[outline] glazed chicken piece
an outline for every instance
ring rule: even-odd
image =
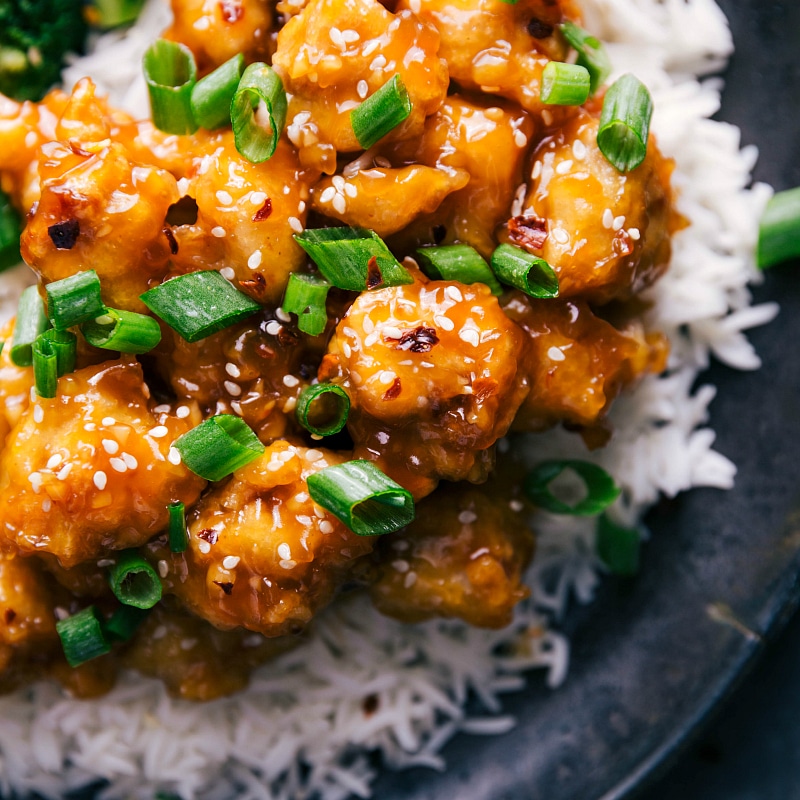
[[[374,583],[370,586],[370,595],[376,607],[383,613],[406,622],[417,622],[434,617],[457,617],[477,627],[499,628],[511,623],[514,605],[530,593],[522,582],[522,576],[533,555],[534,538],[521,514],[524,507],[522,501],[506,501],[475,487],[456,484],[440,487],[436,494],[419,504],[415,521],[404,530],[380,542],[378,553],[380,558]]]
[[[568,107],[544,106],[540,99],[542,72],[550,60],[564,61],[569,51],[556,26],[567,19],[577,17],[577,10],[572,0],[522,0],[516,3],[507,3],[496,0],[399,0],[398,9],[411,9],[418,18],[434,25],[441,35],[440,55],[447,61],[451,79],[464,89],[476,90],[509,98],[529,111],[545,113],[549,124],[572,113]]]
[[[243,54],[247,63],[268,60],[270,52],[270,34],[272,27],[272,5],[266,0],[171,0],[173,22],[162,37],[183,43],[193,52],[200,76],[207,73],[239,53]]]
[[[272,62],[290,96],[287,120],[289,138],[301,151],[301,161],[331,174],[335,171],[335,152],[354,152],[362,149],[352,130],[349,112],[398,74],[402,78],[412,104],[411,116],[386,136],[390,141],[413,137],[421,133],[425,117],[436,111],[445,97],[448,85],[447,65],[438,55],[439,36],[434,28],[407,11],[394,15],[376,0],[311,0],[301,13],[291,18],[278,34],[278,46]]]
[[[185,700],[208,701],[240,691],[247,686],[250,674],[253,669],[295,646],[300,640],[296,637],[267,638],[240,628],[230,631],[222,631],[173,604],[159,604],[150,613],[119,657],[123,665],[163,681],[171,695]]]
[[[331,380],[346,389],[352,403],[347,427],[355,443],[355,457],[376,461],[381,469],[419,498],[433,491],[439,479],[484,481],[494,459],[490,448],[507,430],[529,387],[516,365],[522,349],[522,334],[507,318],[486,285],[426,280],[419,275],[414,283],[362,293],[339,324],[319,371],[319,381]]]
[[[583,112],[539,145],[533,162],[527,198],[521,215],[509,221],[508,230],[510,240],[546,260],[558,274],[560,297],[580,297],[594,303],[603,303],[616,298],[624,299],[652,284],[667,268],[671,252],[670,235],[679,227],[679,218],[673,209],[670,182],[673,162],[662,157],[651,136],[645,160],[638,168],[626,174],[619,173],[605,158],[595,143],[599,120]]]
[[[172,554],[162,545],[155,544],[148,549],[164,578],[164,591],[175,595],[193,612],[222,630],[239,626],[273,637],[301,631],[316,613],[330,601],[358,558],[372,551],[373,537],[359,537],[310,499],[306,483],[308,475],[347,459],[336,453],[294,446],[282,440],[270,446],[261,458],[235,472],[231,480],[207,493],[188,516],[189,548],[184,554]]]
[[[14,323],[13,319],[0,329],[0,340],[6,343],[0,352],[0,453],[2,453],[5,440],[11,430],[17,423],[28,406],[34,381],[32,368],[21,368],[13,364],[10,357],[11,346],[10,341]]]
[[[38,398],[32,402],[8,437],[0,461],[0,531],[6,549],[52,554],[67,568],[116,550],[143,544],[167,525],[169,502],[182,501],[188,506],[196,501],[205,483],[181,464],[177,451],[171,452],[171,442],[201,421],[196,410],[182,418],[152,411],[140,366],[136,362],[112,361],[60,377],[56,399]]]
[[[662,334],[646,334],[639,323],[631,323],[621,331],[594,314],[584,301],[535,300],[515,290],[503,302],[504,311],[526,334],[520,367],[529,379],[530,390],[518,412],[513,425],[515,430],[540,431],[560,422],[589,428],[601,421],[618,393],[646,374],[662,372],[666,365],[668,343]]]

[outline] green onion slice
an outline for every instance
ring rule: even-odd
[[[151,609],[162,597],[162,586],[160,578],[154,569],[136,549],[122,551],[118,554],[116,564],[109,568],[109,579],[111,588],[114,594],[121,603],[141,609]]]
[[[589,462],[578,460],[549,460],[541,463],[525,477],[524,490],[529,499],[539,507],[552,513],[579,516],[592,516],[599,513],[616,500],[620,492],[613,479],[604,469]],[[567,503],[554,496],[549,485],[566,470],[570,470],[577,474],[583,482],[587,495],[574,504]]]
[[[97,12],[97,26],[101,28],[113,28],[133,23],[138,17],[144,5],[145,0],[91,0],[91,4]]]
[[[58,377],[73,371],[75,367],[77,348],[77,337],[72,332],[49,329],[38,336],[32,347],[33,353],[33,361],[34,381],[37,393],[40,397],[53,398],[57,393],[57,381]]]
[[[162,319],[188,342],[195,342],[247,318],[261,309],[259,304],[237,289],[216,271],[200,271],[173,278],[143,293],[140,298],[152,312]]]
[[[230,107],[230,115],[233,128],[235,144],[237,151],[252,163],[260,163],[267,160],[274,154],[278,140],[284,128],[287,110],[287,98],[281,79],[270,66],[257,61],[246,68],[235,92]]]
[[[22,227],[21,218],[6,194],[0,190],[0,272],[20,262],[21,258],[19,244]]]
[[[581,105],[587,101],[590,91],[590,75],[587,69],[581,65],[550,61],[543,71],[540,95],[542,103],[554,105],[577,106]]]
[[[413,522],[415,511],[412,494],[392,480],[370,461],[354,460],[346,463],[327,467],[307,477],[308,490],[314,501],[328,510],[358,535],[368,536],[391,533]]]
[[[244,68],[244,55],[239,53],[194,84],[191,93],[191,108],[194,119],[201,128],[212,130],[228,124],[231,118],[230,111],[232,101],[240,82]]]
[[[392,78],[372,95],[351,111],[350,117],[352,129],[361,147],[365,150],[370,148],[407,118],[411,113],[412,105],[406,88],[399,74],[395,74]]]
[[[496,277],[485,260],[475,249],[468,245],[459,244],[453,245],[424,247],[417,250],[418,260],[423,271],[431,278],[452,281],[458,281],[464,284],[484,283],[489,287],[493,295],[500,295],[503,290]]]
[[[407,270],[397,261],[381,238],[373,231],[364,228],[334,227],[333,228],[307,229],[293,237],[317,265],[324,276],[336,287],[357,292],[382,287],[413,283],[413,279]]]
[[[638,572],[641,537],[638,530],[623,527],[612,521],[605,513],[598,518],[596,534],[596,548],[597,554],[612,574],[623,576],[633,576]]]
[[[767,204],[760,222],[756,260],[759,268],[764,269],[784,261],[800,257],[800,187],[776,193]]]
[[[604,100],[597,137],[597,144],[606,159],[619,171],[623,173],[629,172],[640,165],[646,156],[650,122],[653,109],[652,99],[647,87],[629,72],[620,78],[607,90]]]
[[[106,637],[101,619],[97,610],[94,606],[90,606],[70,617],[56,622],[56,629],[59,635],[66,659],[70,666],[74,668],[92,659],[110,652],[111,646]]]
[[[48,284],[45,288],[47,299],[48,313],[53,326],[57,329],[62,330],[89,321],[105,312],[106,308],[102,300],[100,280],[95,270],[87,270]]]
[[[33,362],[33,344],[40,334],[47,330],[50,326],[45,309],[44,303],[38,291],[38,287],[34,285],[28,287],[23,291],[18,304],[17,313],[12,338],[12,344],[10,352],[11,361],[17,366],[22,367],[31,366]]]
[[[343,388],[335,384],[322,383],[309,386],[303,390],[298,399],[295,411],[298,422],[307,430],[318,436],[326,436],[340,432],[346,424],[350,407],[350,401],[349,397]]]
[[[546,261],[531,254],[521,248],[507,244],[502,244],[493,253],[491,257],[491,267],[501,282],[512,286],[535,298],[556,298],[559,292],[558,278],[554,270]]]
[[[192,114],[191,100],[192,90],[196,81],[196,66],[193,54],[185,45],[159,38],[146,51],[143,60],[145,78],[148,88],[153,122],[158,129],[171,134],[192,134],[198,129]]]
[[[210,418],[177,439],[174,444],[180,453],[184,464],[196,474],[210,481],[218,481],[260,456],[265,450],[264,446],[250,427],[238,416],[221,414]]]
[[[307,274],[291,273],[282,303],[282,310],[287,313],[295,313],[298,317],[298,326],[300,330],[312,336],[316,336],[323,332],[327,323],[326,298],[331,285],[325,278]]]
[[[109,639],[124,642],[130,639],[144,620],[150,614],[150,609],[143,609],[135,606],[121,604],[104,624],[104,629]]]
[[[184,503],[180,501],[169,503],[168,509],[169,517],[168,535],[170,552],[179,553],[185,552],[188,546],[188,534],[185,513],[185,507]]]
[[[158,345],[161,339],[161,330],[157,321],[146,315],[119,309],[107,308],[101,315],[81,326],[81,330],[88,343],[96,347],[126,353],[139,354],[148,352]]]
[[[590,78],[590,94],[594,95],[611,73],[611,63],[607,53],[601,41],[573,22],[569,21],[559,26],[565,39],[577,52],[577,64],[588,70]]]

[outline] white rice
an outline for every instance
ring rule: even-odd
[[[530,574],[532,599],[520,607],[513,626],[498,633],[443,620],[407,627],[379,615],[362,596],[350,596],[322,615],[307,645],[258,670],[246,692],[202,706],[171,700],[157,681],[126,675],[112,693],[98,701],[74,701],[50,684],[40,684],[0,699],[0,793],[35,791],[52,798],[102,777],[110,782],[102,797],[151,799],[160,790],[211,800],[318,797],[329,800],[369,796],[374,773],[366,753],[378,749],[389,768],[423,765],[444,769],[439,750],[455,733],[501,734],[513,728],[514,719],[504,713],[500,695],[522,687],[527,669],[546,669],[548,685],[557,686],[566,678],[569,648],[564,637],[547,626],[562,617],[570,598],[590,602],[602,568],[595,557],[592,521],[540,514],[534,522],[539,535],[537,556]],[[747,188],[756,153],[752,147],[741,150],[737,128],[707,119],[719,108],[720,80],[700,78],[722,65],[733,47],[725,19],[711,0],[583,0],[588,28],[606,40],[617,72],[634,71],[652,89],[656,111],[653,124],[662,150],[677,161],[678,208],[693,224],[676,236],[671,271],[647,293],[653,304],[647,323],[668,333],[673,347],[668,374],[646,379],[636,392],[617,401],[611,416],[616,432],[606,449],[589,454],[579,437],[560,429],[528,439],[530,462],[555,454],[593,460],[605,466],[625,490],[613,513],[625,524],[635,524],[661,493],[669,497],[694,486],[732,487],[735,465],[713,449],[714,432],[706,426],[714,387],[691,388],[711,355],[738,369],[756,369],[760,361],[741,331],[774,318],[776,304],[751,307],[748,284],[758,279],[752,261],[758,219],[771,190],[763,185]],[[88,72],[121,106],[140,110],[145,98],[142,80],[131,83],[145,47],[169,17],[163,0],[150,0],[140,22],[125,36],[114,33],[98,40],[95,54],[77,62],[64,74],[67,86]],[[2,276],[0,301],[15,296],[26,277],[16,272]],[[470,719],[463,708],[470,692],[478,698],[485,712]],[[365,715],[364,700],[374,694],[379,700],[374,714]]]

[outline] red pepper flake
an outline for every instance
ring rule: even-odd
[[[404,332],[399,339],[387,339],[387,341],[396,341],[395,349],[402,350],[407,350],[416,353],[427,353],[439,342],[439,338],[434,328],[420,326],[415,329]]]
[[[382,397],[383,401],[389,401],[397,398],[401,394],[402,386],[400,378],[395,378],[391,385],[384,393]]]
[[[510,219],[507,224],[510,238],[516,244],[528,249],[542,250],[547,238],[547,220],[534,216],[521,215]]]
[[[239,281],[239,285],[244,289],[257,295],[263,295],[266,290],[266,281],[262,273],[254,272],[252,278]]]
[[[215,545],[217,543],[219,534],[218,531],[212,528],[203,529],[198,532],[197,537],[207,542],[211,545]]]
[[[221,0],[218,4],[223,20],[228,23],[231,24],[238,22],[244,15],[244,9],[240,0]]]
[[[169,244],[170,251],[172,255],[177,255],[179,247],[178,243],[170,226],[164,226],[163,232],[166,237]]]
[[[612,244],[612,248],[615,254],[625,257],[631,254],[634,249],[633,241],[629,234],[626,230],[622,229],[617,232]]]
[[[4,611],[4,618],[6,625],[10,625],[14,620],[16,618],[17,614],[13,609],[9,608]]]
[[[362,703],[363,712],[366,717],[370,717],[378,710],[380,702],[379,696],[374,693],[365,697]]]
[[[368,290],[374,289],[383,284],[383,278],[382,273],[378,264],[376,256],[372,256],[368,261],[367,268],[367,277],[366,284]]]
[[[266,220],[271,214],[273,209],[270,198],[266,198],[260,209],[253,215],[252,220],[254,222],[260,222]]]
[[[230,582],[213,581],[213,583],[221,589],[225,595],[230,596],[232,592],[234,584]]]
[[[70,219],[55,224],[48,227],[48,234],[56,249],[63,250],[71,250],[74,246],[80,233],[80,227],[78,219]]]
[[[546,22],[535,17],[534,17],[527,23],[527,31],[532,38],[539,39],[544,39],[550,37],[554,31],[554,26]]]

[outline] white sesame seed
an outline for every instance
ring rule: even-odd
[[[392,562],[392,566],[395,571],[402,573],[406,573],[410,570],[410,565],[407,560],[402,559],[398,559]]]
[[[344,187],[344,192],[347,197],[353,198],[358,195],[358,189],[354,184],[350,183],[346,183]]]
[[[464,342],[473,346],[474,347],[478,347],[480,340],[479,332],[472,328],[462,328],[459,332],[459,339]]]
[[[42,483],[42,475],[38,472],[33,472],[28,475],[28,479],[35,493],[39,493]]]
[[[255,191],[250,193],[250,202],[255,205],[259,206],[263,204],[267,197],[266,193],[262,191]]]
[[[102,419],[101,424],[107,427],[116,425],[116,418],[109,416],[107,416]]]
[[[160,414],[165,413],[169,413],[172,407],[168,404],[160,404],[153,409],[154,413]]]
[[[69,475],[73,467],[73,463],[68,463],[56,474],[56,478],[60,481],[64,481]]]
[[[211,549],[210,543],[204,540],[199,540],[197,546],[199,551],[203,554],[208,554]]]
[[[350,345],[346,342],[342,342],[341,345],[342,352],[345,357],[349,359],[352,355],[352,349]]]
[[[211,231],[212,235],[217,238],[224,238],[226,235],[226,231],[223,227],[219,226],[214,226]]]
[[[287,414],[291,413],[295,410],[297,403],[297,397],[290,397],[285,401],[283,408],[283,412]]]
[[[613,213],[610,208],[606,208],[603,213],[602,220],[603,227],[610,230],[614,222],[614,217]]]
[[[107,454],[113,455],[117,453],[119,449],[119,444],[116,440],[108,439],[103,439],[101,443],[104,450]]]
[[[233,203],[233,199],[229,192],[222,190],[218,190],[216,193],[216,197],[220,204],[225,205],[230,205]]]
[[[583,142],[579,139],[577,139],[573,142],[572,149],[573,155],[575,159],[581,160],[585,158],[587,151],[587,149]]]
[[[378,375],[379,382],[385,385],[391,384],[395,381],[397,377],[395,372],[390,370],[384,370]]]
[[[276,308],[275,313],[276,317],[281,321],[285,323],[291,322],[291,317],[289,313],[285,312],[280,308]]]
[[[60,606],[54,607],[54,613],[57,619],[61,621],[65,619],[70,616],[68,609]]]
[[[389,159],[383,156],[375,156],[374,162],[377,166],[385,168],[391,168],[391,163]]]
[[[469,510],[464,510],[459,513],[458,518],[459,522],[464,525],[471,524],[477,520],[477,515],[473,511]]]
[[[306,502],[309,498],[309,494],[306,492],[301,492],[296,494],[293,499],[298,503],[302,503]]]
[[[321,203],[326,203],[331,201],[335,197],[337,193],[335,187],[331,186],[327,186],[321,194],[319,199]]]
[[[569,235],[564,229],[560,228],[556,228],[549,233],[555,241],[561,244],[565,244],[569,242]]]
[[[49,513],[52,507],[52,502],[49,497],[45,497],[42,502],[41,506],[43,513]]]
[[[138,461],[133,455],[126,452],[122,452],[121,456],[127,467],[132,470],[136,469],[138,466]]]
[[[536,161],[533,166],[532,170],[531,175],[532,180],[536,180],[540,177],[542,170],[542,161]]]
[[[344,196],[340,194],[336,194],[332,201],[332,205],[335,211],[340,214],[344,214],[346,211],[346,200]]]
[[[296,566],[296,562],[293,560],[288,560],[284,559],[279,562],[282,569],[291,570]]]
[[[323,453],[316,449],[309,449],[306,453],[306,460],[313,463],[323,458]]]
[[[191,412],[188,406],[183,405],[176,408],[176,416],[181,419],[185,418],[189,416]]]
[[[382,334],[384,339],[400,339],[402,336],[402,331],[398,327],[394,326],[385,326],[382,330]]]
[[[159,640],[165,637],[168,631],[166,625],[159,625],[153,632],[150,637],[155,640]]]
[[[520,130],[515,130],[513,136],[514,141],[515,145],[519,148],[523,148],[527,145],[528,141],[527,136]]]
[[[359,97],[362,99],[366,98],[369,91],[369,89],[367,81],[362,79],[358,83],[356,89]]]
[[[242,392],[241,386],[236,383],[232,381],[227,380],[222,383],[225,389],[231,396],[236,397],[240,396]]]
[[[128,468],[126,463],[122,458],[114,457],[109,460],[109,464],[111,468],[120,473],[125,473]]]
[[[364,341],[364,345],[366,348],[370,348],[379,341],[380,337],[380,333],[378,331],[374,331],[367,335]]]
[[[267,334],[274,336],[276,336],[280,333],[282,329],[282,325],[276,321],[272,320],[267,324],[266,329]]]
[[[278,554],[281,559],[291,559],[291,549],[288,543],[283,542],[279,545],[277,549]]]
[[[633,241],[638,241],[641,237],[640,229],[634,227],[629,229],[628,230],[628,234]]]
[[[88,423],[83,426],[84,430],[88,432],[92,432],[96,430],[96,424],[92,422]]]
[[[413,587],[417,580],[417,576],[415,572],[408,572],[404,580],[404,586],[407,590]]]
[[[254,250],[249,257],[247,262],[249,269],[255,269],[261,265],[262,259],[262,255],[261,250]]]
[[[573,160],[566,160],[561,162],[556,166],[555,171],[557,174],[562,175],[569,173],[572,168],[573,164]]]
[[[523,502],[519,500],[513,499],[509,502],[509,508],[513,511],[518,513],[523,510],[524,506]]]
[[[34,422],[38,424],[43,421],[44,413],[42,407],[38,405],[34,406],[33,415]]]
[[[288,374],[283,377],[283,384],[288,388],[294,388],[299,385],[299,379],[292,375]]]
[[[362,50],[362,56],[366,58],[374,52],[380,47],[380,40],[376,39],[373,39],[364,46]]]
[[[167,459],[170,463],[176,466],[181,464],[181,456],[179,451],[174,447],[170,447],[168,454]]]
[[[101,491],[105,489],[107,484],[107,476],[105,472],[101,470],[99,470],[94,473],[93,482],[97,489]]]
[[[456,302],[463,302],[463,296],[461,292],[457,287],[453,285],[448,285],[445,290],[445,294],[451,299]]]
[[[350,43],[354,43],[360,41],[360,34],[355,30],[351,29],[347,29],[342,32],[342,37],[345,42]]]
[[[549,126],[553,124],[553,115],[549,110],[545,109],[541,111],[541,117],[546,126]]]
[[[220,269],[220,273],[226,280],[231,281],[235,278],[235,272],[233,268],[229,267],[225,267]]]
[[[370,64],[369,68],[373,71],[381,70],[387,65],[387,59],[383,54],[376,56]]]
[[[159,574],[162,579],[166,578],[169,573],[169,566],[166,560],[161,559],[163,560],[159,560],[157,565]]]
[[[562,350],[555,346],[549,348],[547,353],[549,360],[554,361],[561,362],[566,360],[566,356]]]
[[[329,31],[329,36],[331,40],[337,47],[344,48],[345,46],[345,42],[343,38],[342,33],[337,27],[332,27]]]
[[[227,374],[234,378],[240,377],[241,371],[235,363],[231,362],[227,362],[225,366],[225,370]]]
[[[294,216],[290,216],[288,219],[288,223],[291,229],[296,233],[302,233],[304,228],[300,219]]]
[[[332,183],[335,188],[336,192],[343,192],[345,184],[345,180],[343,176],[339,175],[334,175],[332,178]]]
[[[276,460],[271,460],[267,465],[267,470],[271,472],[276,472],[283,468],[283,462]]]
[[[224,569],[230,570],[235,569],[238,565],[240,561],[240,556],[235,556],[229,555],[224,558],[222,564]]]
[[[614,218],[613,222],[612,227],[614,231],[618,231],[622,229],[625,223],[625,216],[620,215]]]
[[[331,522],[327,520],[321,520],[318,527],[321,533],[325,534],[329,534],[333,532],[334,528]]]
[[[153,438],[162,438],[168,434],[168,428],[164,426],[156,426],[149,431],[149,435]]]
[[[437,326],[446,331],[451,331],[455,328],[455,323],[449,318],[443,315],[435,315],[434,318],[434,322]]]
[[[46,468],[52,470],[56,468],[63,460],[63,455],[56,453],[50,457],[46,464]]]
[[[181,650],[187,651],[193,649],[197,644],[199,640],[192,638],[186,638],[181,640],[180,644]]]

